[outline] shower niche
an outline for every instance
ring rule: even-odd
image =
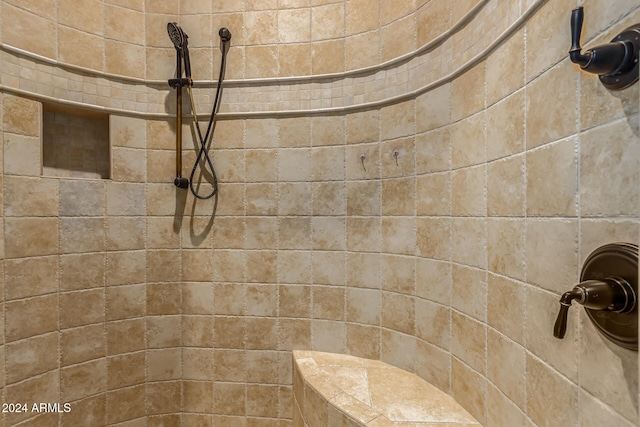
[[[50,103],[43,103],[42,130],[42,170],[44,176],[69,177],[99,179],[110,179],[109,122],[109,114]]]

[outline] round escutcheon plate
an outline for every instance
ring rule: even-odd
[[[581,274],[581,282],[588,280],[601,280],[612,277],[622,278],[629,283],[637,295],[638,291],[638,246],[627,243],[615,243],[602,246],[591,253],[584,263]],[[623,347],[632,350],[638,350],[638,310],[637,305],[631,312],[623,314],[607,310],[594,310],[585,308],[588,315],[596,327],[606,338]]]

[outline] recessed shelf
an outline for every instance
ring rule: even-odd
[[[80,108],[76,108],[54,104],[44,103],[43,108],[42,170],[44,176],[108,179],[110,175],[109,123],[109,115]]]

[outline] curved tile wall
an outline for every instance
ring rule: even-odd
[[[99,425],[289,425],[291,417],[291,349],[308,349],[346,353],[382,360],[416,373],[453,396],[484,425],[614,424],[637,426],[637,355],[606,346],[576,309],[566,341],[558,341],[540,331],[551,330],[559,294],[575,282],[581,260],[597,245],[615,240],[639,241],[640,196],[632,183],[637,181],[638,85],[614,98],[593,79],[580,74],[566,62],[566,33],[548,29],[566,27],[567,6],[560,0],[467,1],[410,1],[405,9],[380,0],[308,1],[182,2],[178,12],[163,2],[115,1],[86,3],[101,13],[102,26],[71,29],[68,4],[3,2],[1,36],[5,303],[3,399],[72,401],[72,413],[4,415],[7,426],[24,419],[46,423],[57,416],[61,426],[92,418]],[[197,202],[173,189],[172,99],[165,82],[175,62],[164,30],[167,20],[179,21],[191,37],[194,64],[212,76],[218,52],[207,45],[222,24],[234,32],[222,118],[217,126],[214,155],[221,186],[218,204]],[[105,181],[45,178],[24,153],[38,159],[39,100],[61,102],[111,112],[112,179]],[[605,1],[589,0],[584,7],[600,10],[585,31],[589,43],[610,39],[617,30],[639,20],[633,1],[616,10]],[[102,55],[67,58],[60,42],[77,36],[80,44],[100,46]],[[34,34],[16,40],[6,22],[37,25],[48,38],[41,44]],[[134,60],[118,65],[108,46],[127,52],[145,51],[144,73]],[[599,179],[598,171],[619,161],[625,163],[623,180],[607,183]],[[213,82],[203,81],[196,90],[200,112],[208,109]],[[313,52],[337,51],[344,52],[344,63],[318,64]],[[134,26],[144,19],[144,42],[139,46],[138,28],[108,29],[115,15]],[[33,288],[18,293],[26,271],[37,272]],[[342,17],[344,25],[315,28],[328,15]],[[29,187],[43,198],[16,198],[16,190]],[[25,352],[41,355],[35,363],[20,362]],[[353,55],[372,44],[376,54]],[[265,61],[264,74],[258,72],[254,57]],[[590,373],[604,370],[607,383]],[[310,27],[296,27],[303,14]],[[186,165],[196,156],[185,149]],[[605,194],[606,205],[590,195]],[[378,10],[376,21],[363,11]],[[614,141],[602,151],[601,140]]]

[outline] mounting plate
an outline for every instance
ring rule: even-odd
[[[638,295],[638,246],[630,243],[612,243],[600,247],[591,253],[583,264],[581,275],[581,282],[588,280],[601,280],[612,277],[618,277],[627,281]],[[625,348],[638,351],[638,310],[636,306],[631,312],[623,314],[608,310],[594,310],[585,308],[589,317],[598,330],[609,340]]]
[[[622,90],[634,84],[639,80],[640,60],[640,24],[636,24],[619,33],[611,42],[616,42],[627,41],[631,43],[633,47],[633,54],[634,62],[631,67],[609,75],[604,75],[598,76],[601,82],[608,90]]]

